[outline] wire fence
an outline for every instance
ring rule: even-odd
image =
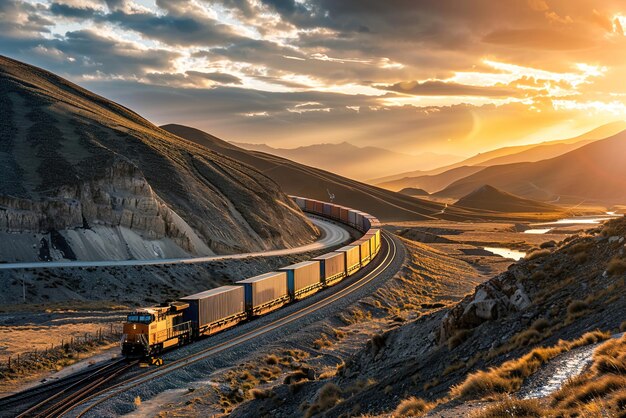
[[[106,345],[119,340],[121,336],[122,328],[121,324],[116,324],[112,323],[107,327],[101,327],[96,332],[70,336],[62,339],[60,343],[52,343],[48,346],[43,348],[11,355],[4,361],[0,362],[0,378],[27,373],[34,370],[52,369],[59,365],[69,364],[80,360],[82,353],[84,357],[95,348],[101,346]]]

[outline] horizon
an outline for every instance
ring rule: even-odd
[[[176,123],[192,126],[232,142],[267,145],[276,148],[295,148],[314,144],[347,142],[359,147],[376,147],[414,156],[427,152],[468,156],[503,147],[575,137],[607,123],[626,119],[626,87],[619,82],[626,66],[626,57],[619,53],[625,45],[626,6],[615,0],[599,5],[587,0],[568,1],[517,0],[511,4],[485,0],[466,5],[429,1],[417,3],[398,0],[396,8],[363,1],[355,5],[325,1],[221,1],[217,2],[113,1],[54,1],[22,0],[2,5],[1,54],[47,69],[136,111],[158,125]]]

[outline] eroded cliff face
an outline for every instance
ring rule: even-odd
[[[177,215],[156,195],[139,169],[128,161],[118,158],[112,164],[103,177],[71,186],[62,186],[52,196],[36,200],[0,195],[0,231],[15,233],[45,233],[69,229],[86,228],[97,225],[129,228],[148,240],[156,240],[167,237],[171,239],[188,253],[199,255],[207,255],[212,253],[206,245],[202,245],[201,241],[188,225],[182,225]]]
[[[98,249],[93,251],[74,251],[77,257],[141,257],[225,254],[260,251],[301,245],[315,240],[318,231],[271,179],[249,166],[189,142],[160,129],[133,112],[45,71],[0,56],[0,212],[0,238],[17,244],[13,246],[0,242],[0,261],[32,261],[32,248],[41,240],[54,241],[51,234],[66,236],[69,246]],[[23,248],[29,254],[20,259]]]

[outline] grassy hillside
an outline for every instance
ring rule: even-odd
[[[237,252],[298,245],[314,238],[316,231],[275,182],[251,167],[180,138],[155,126],[132,111],[46,71],[0,56],[0,178],[0,231],[48,234],[52,230],[90,230],[105,240],[103,227],[125,228],[149,240],[173,241],[190,254]],[[61,233],[60,241],[73,239]]]

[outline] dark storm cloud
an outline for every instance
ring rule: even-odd
[[[474,86],[442,81],[429,81],[421,82],[413,81],[411,82],[402,82],[387,86],[376,85],[375,87],[382,89],[409,95],[422,96],[472,96],[495,97],[513,97],[518,95],[518,91],[501,87],[483,86]]]
[[[207,73],[196,71],[187,71],[186,75],[194,77],[204,78],[208,80],[214,81],[221,84],[231,84],[242,85],[242,80],[238,77],[234,76],[230,74],[217,72]]]
[[[60,3],[51,3],[49,10],[53,15],[66,17],[71,18],[86,19],[93,18],[98,12],[95,8],[87,7],[82,8]]]
[[[109,14],[102,16],[100,20],[117,24],[122,28],[134,31],[150,39],[157,39],[167,44],[176,45],[201,45],[206,46],[219,45],[244,39],[235,33],[230,27],[208,18],[203,18],[189,14],[173,15],[175,14],[158,15],[146,12],[127,13],[119,9]]]

